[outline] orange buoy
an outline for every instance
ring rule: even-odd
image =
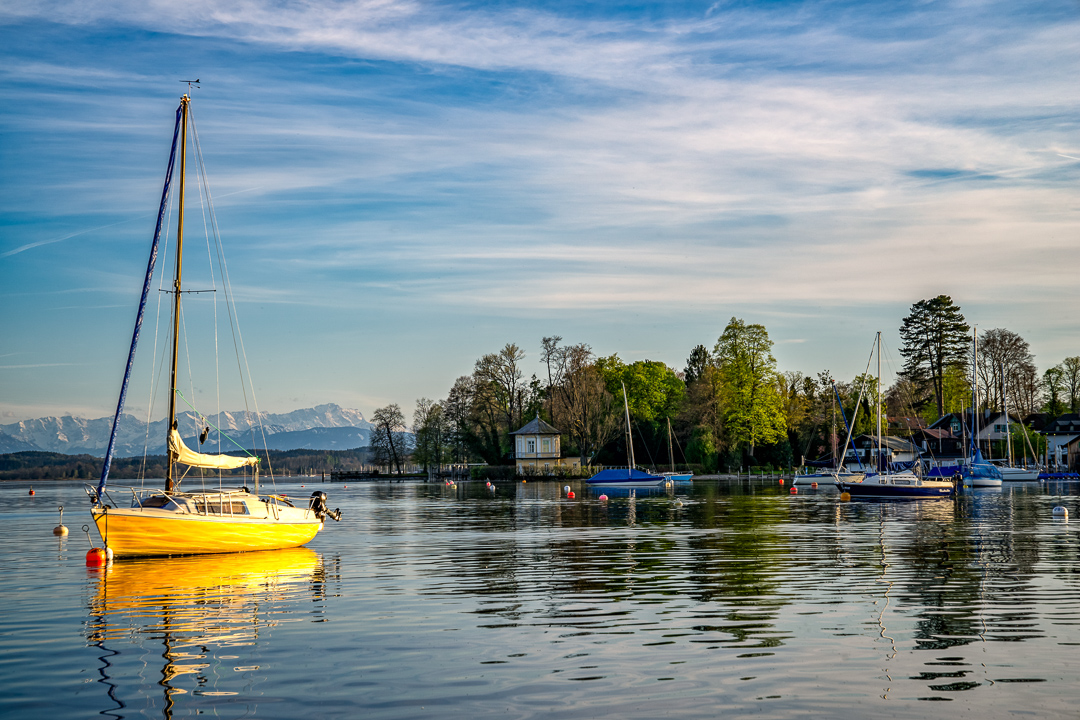
[[[792,496],[798,493],[798,488],[796,487],[791,487],[789,492]]]
[[[815,489],[818,487],[818,483],[816,482],[812,482],[810,487]]]
[[[87,567],[99,567],[104,566],[107,562],[107,554],[105,550],[106,549],[94,547],[87,551],[85,562]]]
[[[784,481],[782,477],[779,481],[779,485],[784,485]]]
[[[31,487],[28,494],[31,496],[35,496],[35,492],[33,488]]]
[[[843,501],[848,501],[852,498],[848,492],[842,492],[840,495],[840,499]]]

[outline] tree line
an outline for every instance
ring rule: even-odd
[[[372,449],[374,461],[399,470],[407,459],[428,469],[455,463],[514,464],[513,432],[538,416],[561,431],[563,456],[578,456],[582,467],[600,464],[626,464],[627,452],[623,412],[623,387],[631,419],[635,455],[639,464],[662,466],[674,461],[706,472],[758,465],[787,466],[834,452],[845,436],[844,421],[854,422],[853,433],[871,432],[877,406],[885,417],[919,417],[928,424],[948,413],[971,408],[972,329],[949,295],[914,302],[900,327],[904,365],[893,385],[879,395],[873,378],[866,374],[838,382],[827,369],[812,375],[778,369],[766,327],[733,317],[711,348],[703,344],[693,347],[681,371],[651,359],[626,363],[617,354],[599,357],[587,343],[566,344],[559,335],[541,338],[539,375],[524,376],[525,350],[513,343],[477,359],[470,374],[458,377],[443,400],[419,398],[409,424],[401,407],[395,404],[374,411]],[[1000,328],[979,333],[976,379],[980,386],[980,409],[1000,410],[1006,398],[1011,412],[1022,417],[1041,411],[1053,417],[1080,409],[1080,357],[1070,357],[1039,373],[1028,343],[1016,333]],[[675,458],[667,455],[669,427]]]

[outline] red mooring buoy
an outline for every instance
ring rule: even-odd
[[[35,496],[35,492],[33,488],[31,487],[28,494],[31,496]]]
[[[798,488],[796,487],[791,487],[789,492],[793,495],[798,493]]]
[[[812,482],[810,487],[815,489],[818,487],[818,483],[816,482]]]
[[[94,547],[87,551],[85,563],[87,567],[99,567],[104,566],[107,562],[107,555],[105,549]]]
[[[784,484],[784,479],[781,478],[779,481],[779,485],[783,486],[785,483]]]

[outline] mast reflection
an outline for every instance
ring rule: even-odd
[[[243,648],[270,643],[274,628],[303,612],[307,621],[322,621],[327,582],[323,559],[311,549],[301,547],[274,551],[166,558],[131,559],[92,572],[86,634],[88,643],[101,651],[100,682],[108,688],[108,696],[117,705],[100,713],[120,719],[132,702],[125,699],[124,653],[136,653],[145,663],[144,644],[147,639],[162,641],[160,678],[162,718],[171,719],[177,699],[190,693],[205,698],[243,695],[251,680],[243,676],[259,669],[257,665],[231,667],[238,673],[215,673],[216,666],[236,663]],[[141,678],[134,683],[139,693],[147,686]],[[151,708],[158,704],[152,697],[145,697]],[[236,677],[235,687],[226,679]],[[304,600],[303,611],[297,605]]]

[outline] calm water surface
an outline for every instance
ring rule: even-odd
[[[505,484],[492,493],[482,483],[322,485],[279,482],[278,489],[300,497],[325,488],[346,519],[325,529],[307,548],[276,552],[116,562],[104,571],[85,568],[87,506],[79,484],[38,484],[34,498],[22,482],[0,486],[0,568],[0,718],[177,718],[203,714],[223,718],[592,718],[805,717],[1076,717],[1080,709],[1080,508],[1076,485],[1027,483],[945,500],[895,502],[841,501],[833,490],[803,490],[795,497],[771,482],[701,482],[636,497],[610,490],[606,504],[578,482],[574,501],[561,497],[562,483]],[[52,537],[59,503],[66,506],[67,540]],[[1065,505],[1075,521],[1054,520],[1051,509]]]

